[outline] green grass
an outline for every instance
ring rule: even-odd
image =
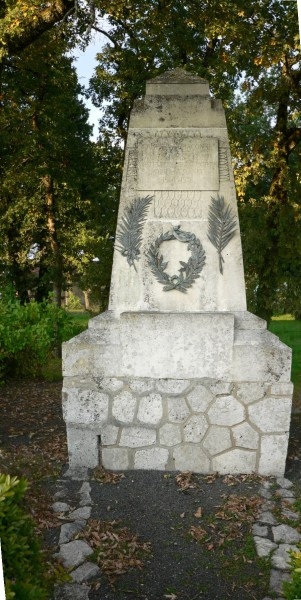
[[[294,320],[288,315],[283,316],[273,318],[269,326],[269,330],[280,338],[282,342],[291,347],[293,351],[292,356],[292,373],[291,377],[297,391],[301,389],[301,321]]]

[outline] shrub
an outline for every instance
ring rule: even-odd
[[[291,572],[291,577],[290,581],[283,583],[283,587],[284,597],[288,600],[298,600],[301,596],[301,551],[291,552],[290,568]]]
[[[72,330],[71,319],[67,312],[50,301],[41,303],[31,302],[23,306],[16,298],[0,300],[0,382],[11,376],[21,377],[26,376],[35,377],[40,374],[42,366],[46,364],[51,352],[60,347],[61,342],[67,340]]]
[[[32,520],[25,512],[22,502],[28,483],[23,479],[18,480],[16,477],[0,474],[0,532],[6,595],[6,600],[43,600],[47,598],[47,593],[45,581],[45,570],[42,560],[42,556],[39,545],[34,533],[34,526]]]

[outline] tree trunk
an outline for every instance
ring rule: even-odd
[[[52,177],[49,174],[43,177],[43,183],[45,191],[46,211],[46,220],[49,242],[52,254],[53,262],[52,276],[53,284],[54,301],[57,306],[61,307],[62,284],[63,274],[63,262],[60,244],[57,233],[55,210],[55,199],[53,181]]]

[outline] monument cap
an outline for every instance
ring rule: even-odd
[[[208,81],[198,76],[191,74],[182,68],[175,68],[175,69],[165,72],[149,81],[146,84],[146,95],[183,95],[187,96],[190,95],[209,96],[209,85]]]

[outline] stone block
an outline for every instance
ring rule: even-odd
[[[265,396],[265,392],[266,386],[263,382],[245,382],[243,383],[238,383],[236,387],[236,396],[239,401],[246,405],[252,404],[254,402],[261,399]]]
[[[169,398],[167,401],[167,407],[168,417],[169,421],[179,423],[184,421],[190,415],[190,411],[184,398],[178,398]]]
[[[225,379],[230,374],[233,342],[234,316],[227,312],[146,312],[123,312],[120,316],[120,346],[122,354],[122,361],[120,376],[133,378],[183,379],[210,378]]]
[[[93,468],[99,465],[99,438],[95,431],[89,428],[84,428],[69,426],[67,423],[67,439],[68,443],[69,465],[71,468],[76,467],[84,467]]]
[[[173,446],[178,445],[181,441],[181,430],[179,425],[167,423],[160,428],[159,433],[159,441],[161,445],[166,446]]]
[[[275,543],[294,544],[300,542],[301,538],[301,534],[295,529],[289,525],[281,524],[282,525],[273,526],[272,528],[273,538]]]
[[[182,444],[182,445],[173,450],[173,456],[175,463],[175,469],[181,471],[189,471],[203,473],[210,473],[210,463],[208,458],[204,451],[198,446],[194,444]]]
[[[288,434],[283,435],[263,435],[261,440],[260,455],[258,470],[258,474],[265,475],[283,476],[285,469],[288,441]]]
[[[207,388],[203,385],[197,385],[186,397],[189,404],[193,412],[205,412],[210,404],[214,398],[213,393]]]
[[[145,469],[166,470],[169,454],[167,449],[157,447],[153,448],[141,450],[136,450],[134,458],[134,469]]]
[[[158,394],[152,393],[147,396],[143,397],[139,400],[139,404],[137,418],[141,423],[149,424],[152,425],[157,424],[161,421],[163,414],[162,397]]]
[[[136,412],[137,402],[133,395],[128,391],[123,391],[114,398],[112,408],[112,414],[115,419],[121,423],[128,424],[132,424]]]
[[[230,450],[221,455],[217,456],[212,459],[212,464],[213,470],[218,472],[223,475],[224,474],[245,474],[254,472],[256,468],[256,453],[251,451],[235,449],[234,450]]]
[[[228,428],[224,428],[219,426],[210,426],[209,430],[203,442],[203,446],[208,453],[213,456],[222,452],[230,448],[232,444],[231,439],[230,432]]]
[[[232,426],[239,423],[243,421],[245,417],[245,410],[241,403],[233,396],[229,394],[229,396],[218,397],[214,402],[208,411],[208,415],[210,423],[215,425],[228,426]]]
[[[256,536],[255,535],[254,539],[256,547],[256,550],[259,557],[268,557],[271,553],[273,551],[277,548],[277,544],[274,543],[270,540],[262,537]]]
[[[124,382],[120,379],[113,377],[106,377],[98,378],[96,377],[95,379],[98,385],[99,389],[103,389],[104,391],[108,391],[114,393],[118,392],[119,391],[123,388],[124,384]]]
[[[205,435],[208,428],[208,423],[206,417],[203,415],[192,415],[187,421],[183,428],[183,434],[185,442],[190,442],[197,443],[201,441]]]
[[[77,583],[81,583],[85,581],[87,581],[101,574],[101,571],[99,567],[94,563],[89,562],[85,562],[85,563],[81,565],[71,573],[71,577],[73,581]]]
[[[153,445],[156,441],[156,430],[142,427],[127,427],[122,430],[120,438],[120,446],[135,448]]]
[[[131,379],[127,382],[131,390],[137,393],[145,393],[150,392],[154,389],[155,384],[154,380],[150,379]]]
[[[250,421],[256,425],[263,433],[287,432],[289,430],[291,414],[291,399],[287,398],[267,397],[253,404],[248,407],[249,417]]]
[[[59,541],[59,545],[61,545],[69,542],[81,531],[82,531],[86,524],[86,520],[76,520],[76,521],[69,523],[64,523],[61,527]]]
[[[286,382],[282,382],[278,383],[272,383],[270,391],[271,395],[288,396],[288,397],[292,396],[293,392],[293,385],[291,382],[285,383]]]
[[[81,507],[69,513],[68,518],[69,519],[74,521],[79,520],[81,520],[80,521],[89,519],[91,515],[91,506],[81,506]]]
[[[104,422],[108,419],[108,414],[109,398],[107,394],[92,390],[83,390],[72,388],[66,388],[63,392],[63,415],[66,422],[71,423],[84,425],[95,424],[100,424]]]
[[[230,382],[217,381],[217,382],[212,383],[211,382],[209,386],[210,390],[214,396],[221,395],[230,395],[232,392],[233,388],[233,384],[234,383]]]
[[[290,552],[295,552],[299,550],[297,546],[290,544],[280,544],[273,554],[271,558],[271,562],[273,567],[280,570],[289,570]]]
[[[101,454],[101,459],[102,465],[105,469],[112,470],[121,471],[129,468],[129,461],[128,450],[125,448],[103,448]]]
[[[61,544],[59,553],[56,556],[63,564],[65,568],[72,568],[76,567],[85,561],[85,559],[93,553],[92,549],[85,541],[81,540],[76,540],[70,542],[66,544]]]
[[[257,449],[259,442],[259,435],[257,431],[250,426],[246,421],[240,424],[233,427],[232,430],[235,445],[240,447],[252,449]]]
[[[156,383],[156,388],[159,392],[170,395],[173,394],[177,395],[182,393],[189,388],[191,382],[186,380],[168,379],[159,379]]]
[[[101,427],[101,444],[105,446],[110,445],[116,445],[119,429],[120,428],[116,426],[111,424],[106,424]]]

